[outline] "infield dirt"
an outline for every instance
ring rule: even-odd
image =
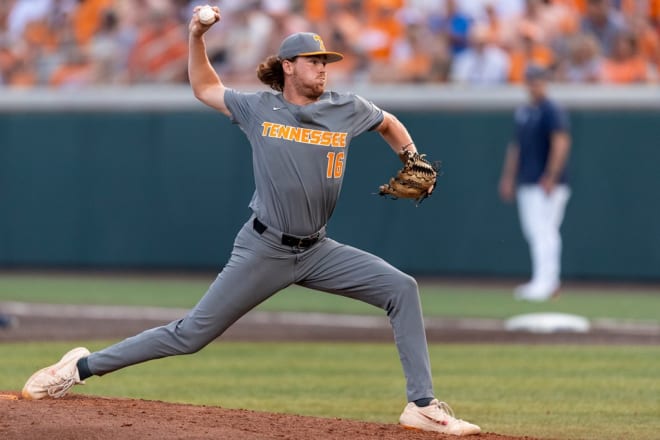
[[[94,397],[72,394],[58,400],[46,399],[38,401],[19,400],[0,400],[0,438],[16,440],[57,439],[75,440],[210,439],[252,440],[271,439],[287,440],[332,439],[360,440],[375,439],[389,440],[400,439],[419,439],[452,440],[459,437],[407,430],[395,424],[370,423],[351,420],[323,418],[261,412],[140,400]],[[487,433],[472,437],[481,440],[535,440],[529,437],[513,437]]]

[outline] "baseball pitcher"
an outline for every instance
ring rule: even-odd
[[[342,60],[341,54],[327,50],[319,36],[312,33],[295,33],[282,42],[277,55],[270,56],[259,65],[256,76],[274,91],[244,93],[227,87],[210,64],[205,48],[204,33],[221,20],[220,11],[214,7],[215,19],[206,24],[200,22],[197,7],[189,24],[189,78],[195,98],[230,118],[245,134],[251,144],[255,187],[250,206],[252,214],[237,234],[229,260],[197,305],[184,317],[167,325],[151,329],[94,353],[80,347],[72,349],[57,363],[36,372],[25,385],[21,394],[28,399],[64,396],[71,387],[94,375],[100,376],[128,366],[159,358],[196,352],[218,337],[243,315],[285,287],[294,284],[363,301],[384,310],[390,320],[405,376],[408,403],[401,414],[400,423],[408,428],[458,435],[469,435],[481,432],[478,426],[456,418],[447,404],[435,398],[417,283],[412,277],[398,270],[379,257],[333,240],[326,235],[326,224],[333,212],[341,189],[351,141],[366,131],[376,131],[405,164],[400,173],[380,189],[381,194],[421,200],[430,194],[434,186],[436,169],[419,154],[407,130],[396,118],[358,95],[326,91],[327,65]]]

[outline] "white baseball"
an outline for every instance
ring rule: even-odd
[[[202,7],[198,10],[198,16],[199,20],[202,24],[209,25],[215,22],[216,16],[214,11],[211,6],[206,5]]]

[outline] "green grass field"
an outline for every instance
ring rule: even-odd
[[[660,350],[656,347],[626,347],[459,345],[432,345],[431,355],[438,396],[452,404],[458,416],[480,424],[485,431],[539,438],[601,440],[609,439],[656,440],[660,431],[660,374],[657,369]],[[92,378],[74,391],[94,395],[129,397],[329,417],[336,417],[395,423],[405,402],[404,382],[396,352],[392,344],[270,343],[214,343],[195,355],[158,360],[139,365],[99,378]],[[61,343],[6,344],[0,344],[0,390],[17,390],[36,367],[53,362],[73,345]],[[91,350],[101,348],[106,344],[96,341],[84,342]]]
[[[478,423],[487,432],[563,440],[650,440],[660,438],[660,346],[601,346],[471,345],[430,345],[437,395],[451,404],[459,417]],[[139,365],[99,378],[93,378],[75,391],[96,395],[129,397],[270,411],[395,423],[405,401],[404,380],[394,344],[332,343],[213,343],[195,355],[164,359]],[[555,311],[580,314],[589,318],[660,322],[660,295],[651,290],[565,289],[559,301],[542,304],[530,304],[513,301],[510,288],[443,284],[420,285],[425,312],[428,316],[504,318],[522,312]],[[135,277],[0,274],[0,300],[62,303],[150,305],[189,308],[200,298],[213,277]],[[59,359],[72,343],[0,343],[0,390],[18,390],[35,369]],[[261,310],[286,311],[317,311],[333,313],[382,313],[377,309],[346,299],[292,287],[261,305]],[[83,341],[92,350],[99,349],[114,341]]]
[[[420,284],[424,312],[427,316],[505,318],[515,314],[540,311],[572,313],[581,315],[591,319],[604,318],[639,321],[660,321],[660,292],[651,288],[628,290],[623,289],[569,288],[563,289],[561,299],[553,302],[538,304],[515,301],[509,287],[468,286],[448,283]],[[213,277],[169,277],[44,275],[0,274],[0,301],[17,301],[57,303],[123,305],[142,305],[187,308],[193,306],[205,292]],[[259,307],[263,311],[312,311],[332,313],[369,314],[383,314],[380,310],[353,300],[293,286],[274,296]]]

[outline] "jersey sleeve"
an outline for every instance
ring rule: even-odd
[[[261,93],[245,93],[237,91],[233,89],[227,88],[225,91],[224,100],[225,104],[231,115],[231,121],[243,128],[248,128],[252,120],[251,115],[254,115],[254,110],[261,98]]]
[[[350,131],[354,137],[366,131],[375,129],[383,120],[384,115],[382,110],[370,101],[367,100],[357,95],[353,95],[354,109],[353,117],[349,120],[351,124]]]
[[[557,105],[553,105],[549,114],[549,127],[551,132],[568,132],[570,128],[570,122],[568,114],[564,109]]]

